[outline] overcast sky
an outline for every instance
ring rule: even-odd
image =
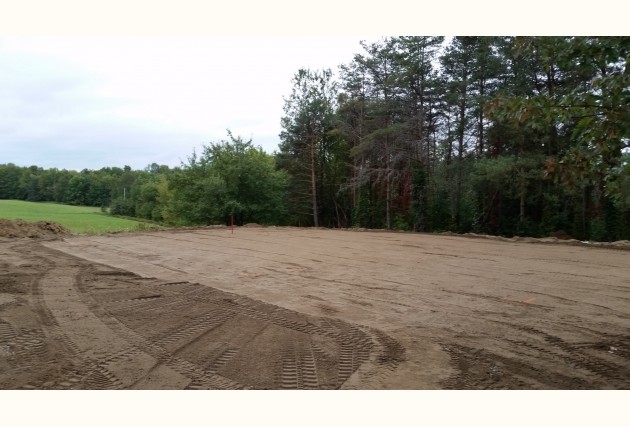
[[[442,35],[551,34],[608,34],[613,29],[625,28],[626,13],[611,13],[606,0],[584,15],[578,7],[568,11],[563,3],[535,0],[516,12],[499,0],[459,1],[432,4],[399,0],[390,0],[385,8],[367,8],[362,1],[325,0],[299,6],[289,0],[244,0],[237,2],[126,0],[91,2],[79,0],[0,0],[0,163],[76,169],[129,165],[138,170],[154,162],[175,167],[201,145],[227,138],[227,128],[271,153],[278,147],[283,98],[290,94],[292,77],[301,67],[337,70],[338,65],[352,61],[353,55],[362,51],[359,40],[375,41],[385,35],[400,34]],[[588,25],[582,25],[580,19],[588,19]]]
[[[290,95],[292,77],[300,67],[337,69],[338,65],[349,62],[355,53],[361,53],[360,39],[375,40],[379,37],[340,36],[294,37],[267,36],[137,37],[77,37],[22,37],[0,37],[0,131],[1,163],[14,163],[22,166],[37,165],[47,168],[88,169],[128,165],[135,169],[142,168],[153,162],[176,166],[201,145],[227,138],[227,129],[254,142],[270,153],[277,149],[284,96]]]

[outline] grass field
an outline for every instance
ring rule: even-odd
[[[73,206],[50,203],[29,202],[12,200],[0,200],[0,218],[9,219],[22,219],[26,221],[49,221],[58,223],[64,226],[74,233],[87,233],[92,234],[121,231],[133,231],[156,226],[144,222],[114,217],[102,213],[98,207]]]

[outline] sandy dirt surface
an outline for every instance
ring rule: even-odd
[[[630,389],[630,251],[421,234],[254,227],[236,229],[208,229],[76,237],[53,241],[0,239],[0,389],[536,389]]]

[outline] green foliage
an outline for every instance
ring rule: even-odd
[[[219,177],[213,176],[200,176],[195,179],[191,176],[187,176],[185,169],[179,176],[174,177],[173,186],[175,190],[175,194],[172,203],[172,211],[176,219],[176,224],[181,225],[201,224],[206,225],[216,224],[222,222],[223,206],[227,200],[227,191],[225,182]]]
[[[26,167],[19,167],[12,164],[0,165],[0,199],[17,199],[31,201],[51,201],[68,204],[91,206],[98,206],[109,205],[115,177],[111,174],[110,170],[104,169],[97,171],[84,170],[80,172],[54,169],[45,170],[36,166]]]
[[[630,136],[630,75],[628,68],[630,37],[575,37],[571,38],[557,37],[549,38],[529,37],[516,40],[517,55],[539,61],[542,85],[529,95],[512,97],[500,97],[488,110],[491,117],[498,121],[511,121],[514,125],[538,133],[549,133],[547,154],[553,155],[548,164],[553,170],[561,169],[556,165],[563,164],[564,179],[574,173],[570,168],[580,168],[579,173],[592,178],[601,174],[609,176],[618,165],[624,148],[628,147]],[[565,135],[570,146],[566,148],[558,144],[558,136]],[[609,195],[615,187],[605,189]]]
[[[167,224],[174,224],[176,219],[175,215],[172,209],[173,192],[169,187],[169,182],[165,174],[159,176],[157,187],[158,191],[156,202],[157,202],[152,214],[156,221],[160,220]]]
[[[595,218],[595,219],[591,221],[590,226],[589,240],[598,241],[606,241],[608,233],[607,230],[607,225],[605,220],[599,218]]]
[[[325,223],[330,223],[336,215],[336,223],[342,222],[338,210],[340,204],[336,193],[340,183],[325,179],[336,175],[338,149],[340,140],[333,131],[335,100],[337,89],[330,70],[314,71],[307,69],[301,69],[294,75],[291,95],[285,99],[284,115],[281,120],[282,130],[281,135],[280,151],[276,156],[279,167],[286,171],[289,177],[288,196],[292,208],[289,214],[297,224],[319,226],[322,215]],[[336,208],[333,213],[323,212],[329,203]],[[336,187],[331,195],[328,183]]]
[[[110,212],[112,215],[125,216],[135,216],[135,209],[134,202],[131,198],[127,199],[121,198],[123,197],[118,197],[111,202],[110,208]]]
[[[229,140],[204,146],[202,155],[198,157],[195,152],[177,174],[173,175],[171,184],[168,190],[162,182],[162,189],[158,188],[156,200],[168,200],[168,215],[174,223],[187,224],[203,224],[228,223],[232,214],[237,224],[252,222],[263,224],[280,224],[285,220],[286,214],[285,194],[287,183],[286,173],[275,169],[274,158],[260,149],[253,146],[251,140],[245,141],[240,137],[234,137],[228,130]]]
[[[476,162],[471,177],[471,183],[476,193],[484,195],[492,195],[490,200],[486,200],[481,203],[482,222],[489,227],[483,231],[510,235],[539,234],[539,229],[533,225],[532,210],[535,210],[536,198],[531,197],[543,179],[542,158],[530,155],[521,157],[509,155],[494,158],[482,159]],[[510,216],[504,220],[504,212],[511,212]],[[494,221],[489,220],[494,217]]]
[[[237,223],[256,222],[263,224],[283,224],[287,218],[286,191],[288,179],[286,171],[276,170],[274,157],[253,146],[251,142],[234,137],[228,130],[230,141],[224,141],[204,147],[202,155],[198,157],[194,152],[188,163],[172,170],[167,167],[153,164],[142,171],[135,171],[127,166],[123,168],[104,168],[98,171],[84,170],[80,172],[51,170],[47,171],[37,167],[21,168],[14,165],[0,165],[0,195],[5,198],[18,196],[23,199],[36,201],[51,200],[77,205],[109,206],[109,214],[127,217],[136,217],[173,225],[183,225],[227,223],[233,214]]]
[[[158,200],[159,194],[159,189],[158,184],[154,179],[141,184],[137,195],[135,207],[135,215],[139,217],[157,221],[161,221],[161,217]]]
[[[630,37],[453,37],[447,45],[442,37],[388,37],[371,44],[361,43],[362,51],[342,66],[337,81],[330,70],[298,70],[292,81],[292,91],[285,101],[279,152],[271,156],[228,131],[228,140],[204,146],[200,156],[193,152],[187,163],[173,169],[153,163],[140,172],[129,167],[76,171],[0,165],[0,198],[95,206],[109,206],[111,213],[171,224],[228,224],[232,214],[237,223],[286,224],[307,226],[393,228],[421,231],[471,231],[507,235],[545,236],[560,231],[578,239],[605,240],[630,239]]]
[[[412,189],[411,204],[411,208],[413,220],[413,231],[426,231],[428,228],[429,217],[428,210],[429,210],[427,193],[428,188],[427,175],[428,175],[424,167],[420,164],[415,164],[412,169],[412,181],[411,185]]]
[[[610,172],[606,178],[606,185],[607,193],[615,206],[616,207],[621,210],[630,210],[630,152],[626,152],[622,157],[618,166],[611,168]]]
[[[374,221],[373,217],[375,212],[372,193],[370,184],[366,184],[359,188],[357,196],[358,200],[353,211],[352,218],[352,224],[354,227],[373,228],[377,228],[378,226]]]
[[[412,229],[407,220],[403,215],[399,214],[397,214],[394,219],[394,227],[392,227],[396,230],[406,231],[410,231]]]
[[[245,141],[240,137],[235,137],[228,132],[231,141],[223,141],[219,144],[212,144],[204,149],[204,156],[208,161],[212,173],[221,178],[226,184],[227,198],[221,210],[225,218],[232,213],[236,215],[240,223],[253,222],[264,224],[277,224],[282,222],[286,214],[286,207],[284,203],[284,198],[287,182],[286,172],[275,170],[275,162],[273,157],[267,154],[260,148],[254,147],[251,140]]]

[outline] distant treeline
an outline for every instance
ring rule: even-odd
[[[62,203],[76,205],[99,206],[115,215],[143,218],[171,225],[186,225],[228,223],[233,214],[236,223],[256,222],[263,224],[287,224],[286,192],[288,177],[285,172],[276,170],[273,156],[252,145],[252,141],[244,141],[229,134],[231,140],[205,146],[201,155],[192,154],[185,165],[173,168],[163,165],[151,164],[143,170],[132,170],[128,165],[123,168],[109,167],[94,171],[85,169],[80,172],[54,169],[43,169],[37,166],[21,167],[11,164],[0,165],[0,199],[15,199],[19,200]]]
[[[455,37],[446,44],[443,37],[393,37],[362,46],[362,52],[341,66],[337,79],[330,70],[299,70],[294,77],[292,93],[286,97],[279,152],[269,155],[238,137],[205,146],[201,154],[193,153],[186,163],[174,168],[152,164],[143,171],[115,168],[76,172],[0,165],[0,197],[109,207],[113,214],[135,216],[171,224],[199,224],[226,223],[233,213],[237,222],[307,226],[387,228],[420,231],[445,231],[538,236],[560,233],[582,240],[630,240],[630,37]]]

